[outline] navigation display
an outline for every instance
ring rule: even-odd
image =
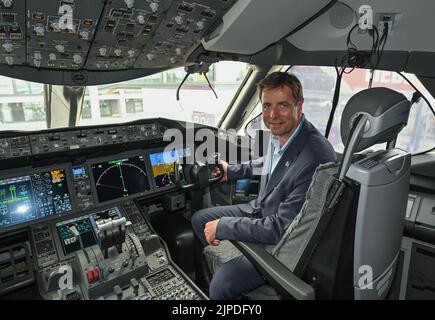
[[[0,228],[18,224],[54,215],[58,215],[66,213],[72,210],[72,204],[68,188],[64,169],[58,169],[36,173],[29,175],[4,179],[0,179]]]
[[[99,202],[103,202],[132,195],[150,190],[149,182],[146,171],[145,162],[143,156],[98,163],[92,165],[92,172]]]
[[[180,177],[180,182],[184,182],[184,178],[182,170],[178,167],[176,162],[182,157],[186,157],[190,156],[190,149],[187,148],[183,150],[161,151],[163,152],[153,153],[149,155],[152,168],[152,171],[156,186],[158,188],[174,185],[176,181],[175,169],[177,169],[179,173]]]

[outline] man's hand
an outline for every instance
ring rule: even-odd
[[[208,243],[213,246],[218,246],[220,243],[220,241],[216,239],[215,240],[217,226],[219,222],[219,218],[215,220],[211,221],[206,224],[205,227],[204,231],[205,237]]]
[[[221,164],[223,168],[224,174],[223,172],[223,177],[220,181],[222,182],[226,182],[227,180],[227,173],[228,163],[222,160],[221,159]],[[218,176],[222,173],[221,172],[218,166],[216,164],[214,171],[215,175]]]

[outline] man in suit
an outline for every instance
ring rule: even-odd
[[[271,132],[271,143],[265,156],[242,164],[232,165],[223,162],[224,176],[222,180],[227,181],[245,178],[251,178],[255,169],[261,168],[261,178],[258,198],[247,204],[201,209],[192,216],[192,225],[195,233],[202,245],[219,245],[219,240],[236,240],[262,244],[270,252],[282,237],[286,229],[301,209],[315,169],[321,163],[332,162],[337,159],[332,146],[322,134],[303,116],[302,109],[304,101],[301,82],[294,76],[283,72],[275,72],[270,74],[257,85],[262,106],[262,113],[264,124]],[[231,260],[220,267],[214,275],[209,288],[210,299],[233,299],[262,285],[266,282],[246,257],[242,256]]]

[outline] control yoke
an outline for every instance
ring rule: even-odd
[[[187,172],[191,182],[192,183],[181,186],[181,188],[186,189],[201,189],[218,182],[223,178],[224,174],[224,170],[218,153],[215,153],[207,159],[207,163],[196,162],[192,165],[184,166]],[[211,173],[215,170],[211,169],[217,166],[219,169],[220,175],[210,178]]]
[[[126,231],[126,217],[116,219],[101,219],[96,221],[99,235],[99,245],[102,252],[104,256],[104,258],[108,258],[108,251],[111,247],[116,246],[118,253],[122,253],[122,245],[125,241]]]

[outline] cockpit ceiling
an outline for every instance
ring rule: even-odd
[[[378,1],[372,0],[272,0],[91,0],[0,0],[0,75],[38,82],[67,85],[91,85],[117,82],[144,76],[165,70],[200,62],[215,62],[221,60],[237,60],[268,65],[279,64],[299,64],[336,65],[347,50],[347,34],[360,18],[360,6],[370,6],[373,11],[373,19],[375,26],[385,17],[392,18],[392,28],[386,41],[384,58],[379,67],[397,71],[402,70],[433,76],[435,72],[435,67],[428,67],[428,61],[432,61],[435,53],[435,42],[429,39],[434,22],[430,15],[435,11],[435,2],[420,0],[411,1],[399,0]],[[352,40],[360,50],[369,50],[372,45],[372,38],[360,30],[353,30]]]
[[[347,50],[346,39],[352,27],[357,24],[363,15],[368,16],[366,9],[368,5],[372,10],[373,25],[378,28],[380,35],[382,34],[382,20],[390,20],[388,38],[385,47],[386,51],[433,52],[435,52],[435,43],[432,31],[435,27],[433,16],[435,9],[435,2],[425,0],[401,1],[393,0],[380,1],[372,0],[347,0],[337,2],[332,8],[301,30],[286,39],[294,46],[305,51]],[[366,32],[356,29],[352,32],[351,41],[361,50],[369,50],[372,45],[372,38]]]
[[[194,52],[214,52],[233,53],[236,59],[242,59],[261,50],[282,38],[292,30],[299,26],[328,4],[332,0],[305,0],[301,6],[300,1],[276,0],[272,1],[256,0],[106,0],[0,0],[0,74],[22,79],[54,84],[83,85],[98,84],[124,80],[198,62],[197,55],[190,56]]]

